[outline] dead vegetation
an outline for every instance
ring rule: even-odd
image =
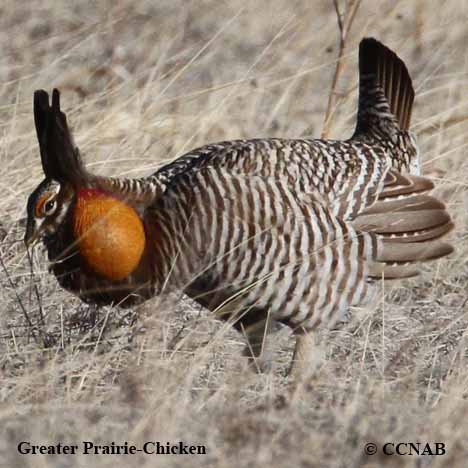
[[[348,321],[320,336],[317,368],[308,377],[304,395],[288,395],[285,374],[292,347],[288,330],[278,332],[278,360],[270,375],[253,375],[242,356],[244,338],[182,297],[158,298],[130,311],[86,306],[58,287],[39,248],[29,260],[22,242],[26,197],[42,177],[32,117],[32,94],[35,89],[59,87],[78,143],[91,170],[104,174],[142,175],[191,148],[211,141],[254,136],[320,136],[338,51],[335,8],[332,1],[198,1],[45,2],[33,1],[2,4],[0,18],[3,49],[0,64],[1,87],[0,182],[3,195],[0,205],[0,465],[5,467],[168,466],[441,467],[466,467],[468,422],[468,273],[467,210],[468,58],[466,54],[468,10],[462,1],[361,1],[348,36],[327,132],[338,139],[350,135],[354,123],[357,89],[357,45],[362,36],[373,35],[396,50],[408,64],[417,92],[412,128],[419,136],[424,172],[433,176],[456,221],[456,254],[429,267],[421,279],[401,284],[386,283],[377,305],[351,313]],[[139,446],[146,441],[180,441],[207,446],[207,456],[97,456],[24,456],[15,448],[22,439],[35,443],[128,442]],[[445,442],[446,455],[433,457],[365,455],[366,442]]]

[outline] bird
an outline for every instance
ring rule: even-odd
[[[390,49],[374,38],[363,38],[359,46],[359,91],[356,128],[350,138],[341,140],[273,138],[242,139],[209,144],[192,150],[145,178],[116,178],[94,175],[86,169],[60,105],[60,92],[54,88],[50,104],[48,92],[41,90],[34,92],[34,119],[45,178],[28,198],[25,242],[28,247],[40,240],[44,242],[52,271],[61,286],[91,304],[130,307],[167,292],[181,291],[244,333],[252,358],[260,357],[267,337],[276,322],[289,326],[297,339],[292,368],[302,372],[312,353],[311,337],[321,327],[333,327],[352,307],[366,302],[380,280],[396,280],[419,275],[421,262],[437,259],[453,253],[452,243],[440,240],[455,227],[444,203],[430,193],[435,184],[420,174],[420,156],[415,137],[409,129],[415,94],[406,64]]]

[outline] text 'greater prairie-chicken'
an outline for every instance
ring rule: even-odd
[[[144,179],[109,178],[92,175],[85,169],[68,128],[65,114],[60,110],[59,93],[54,89],[51,106],[45,90],[34,93],[34,115],[45,179],[28,198],[27,245],[41,237],[46,245],[53,272],[62,286],[88,302],[129,306],[166,291],[180,290],[245,331],[256,354],[268,320],[288,324],[299,337],[320,325],[333,325],[349,307],[367,300],[374,280],[407,278],[418,274],[418,262],[439,258],[452,252],[452,246],[439,240],[454,227],[443,203],[427,193],[434,187],[431,181],[419,175],[418,149],[409,129],[414,93],[410,77],[404,63],[384,45],[371,38],[362,40],[359,50],[359,102],[356,130],[349,140],[267,139],[237,140],[212,144],[193,150]]]

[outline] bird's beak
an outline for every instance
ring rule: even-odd
[[[33,221],[28,221],[26,229],[25,237],[24,238],[24,242],[27,248],[28,248],[32,246],[36,243],[39,238],[39,232],[36,230],[35,225]]]

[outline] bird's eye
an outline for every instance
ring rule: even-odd
[[[46,215],[50,215],[55,211],[57,203],[56,204],[56,200],[48,200],[44,205],[44,214]]]

